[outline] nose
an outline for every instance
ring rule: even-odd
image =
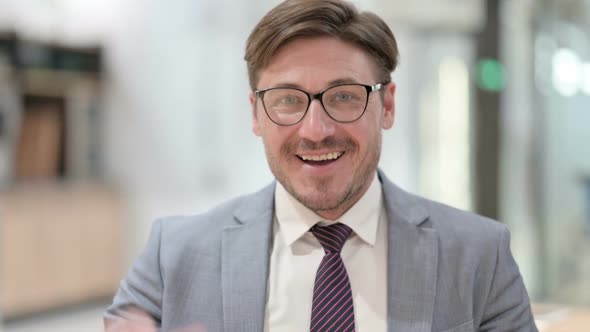
[[[334,135],[336,122],[329,117],[319,100],[313,100],[310,104],[307,112],[301,122],[299,129],[299,134],[301,138],[312,140],[310,141],[320,142],[325,138]]]

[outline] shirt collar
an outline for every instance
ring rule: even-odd
[[[327,221],[305,206],[297,200],[277,181],[275,192],[275,213],[279,226],[279,230],[284,241],[289,246],[309,231],[312,226],[319,222],[323,224],[331,224],[336,222],[340,222],[350,227],[363,241],[372,246],[376,243],[377,228],[381,210],[382,200],[382,194],[381,185],[376,173],[370,186],[360,200],[338,219],[333,221]]]

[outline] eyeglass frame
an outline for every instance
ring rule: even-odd
[[[344,83],[335,85],[327,88],[315,94],[313,94],[299,88],[291,87],[273,87],[266,89],[253,91],[257,99],[259,98],[262,102],[265,113],[270,120],[277,125],[282,126],[291,126],[300,123],[305,117],[313,100],[318,100],[320,103],[324,111],[328,116],[331,119],[339,123],[351,123],[359,120],[365,113],[367,108],[370,95],[372,92],[381,91],[389,82],[381,82],[374,85],[369,85],[358,83]],[[356,119],[348,121],[341,121],[334,118],[327,110],[322,99],[324,94],[329,90],[342,86],[348,86],[353,85],[364,87],[367,92],[364,109]],[[291,124],[284,124],[276,122],[268,113],[264,100],[264,94],[269,91],[279,89],[292,89],[304,93],[308,98],[308,102],[305,110],[299,120]]]

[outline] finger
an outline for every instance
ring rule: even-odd
[[[154,324],[147,321],[135,321],[119,319],[112,324],[107,328],[106,332],[157,332],[156,328]]]

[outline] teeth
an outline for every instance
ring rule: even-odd
[[[301,158],[305,161],[311,160],[312,161],[317,161],[334,160],[339,158],[343,153],[341,152],[331,152],[333,153],[329,153],[321,155],[310,156],[302,155]]]

